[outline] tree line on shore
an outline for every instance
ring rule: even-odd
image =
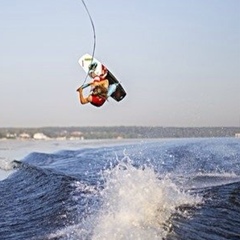
[[[49,138],[72,138],[91,139],[95,139],[130,138],[178,138],[201,137],[233,137],[240,133],[240,127],[161,127],[127,126],[117,126],[113,127],[52,127],[30,128],[0,128],[0,138],[13,138],[11,139],[20,138],[34,138],[34,134],[39,133],[43,134]]]

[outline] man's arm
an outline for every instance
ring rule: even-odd
[[[90,95],[87,97],[86,98],[84,97],[82,91],[83,93],[83,89],[81,87],[78,89],[77,90],[79,93],[79,100],[81,104],[86,104],[92,101],[92,96]]]

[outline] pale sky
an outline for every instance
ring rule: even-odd
[[[0,110],[0,127],[83,126],[167,126],[184,127],[217,126],[240,126],[240,0],[128,0],[85,0],[95,25],[97,38],[95,57],[102,61],[121,82],[127,93],[124,100],[117,102],[111,99],[101,109],[90,105],[80,105],[76,89],[84,82],[85,74],[77,60],[85,53],[92,53],[93,45],[93,33],[90,21],[81,0],[0,0],[0,7]]]

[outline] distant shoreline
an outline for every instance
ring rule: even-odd
[[[129,139],[152,138],[188,138],[211,137],[240,137],[240,127],[152,127],[130,126],[117,126],[113,127],[51,127],[29,128],[18,128],[14,127],[4,128],[0,128],[0,139],[42,139],[40,140],[49,139],[54,139],[63,140],[68,139],[72,140],[97,139]]]

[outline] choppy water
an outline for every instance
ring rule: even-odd
[[[20,159],[15,156],[21,162],[13,162],[0,156],[0,167],[5,170],[15,168],[16,170],[7,178],[0,182],[0,239],[92,239],[97,240],[144,239],[202,239],[240,239],[240,139],[235,138],[220,138],[218,139],[193,139],[161,140],[121,142],[100,142],[92,144],[81,142],[64,144],[44,142],[45,149],[50,145],[52,152],[46,151],[36,152],[31,145],[24,143],[11,143],[11,155],[17,155],[21,149]],[[1,153],[8,149],[1,141]]]

